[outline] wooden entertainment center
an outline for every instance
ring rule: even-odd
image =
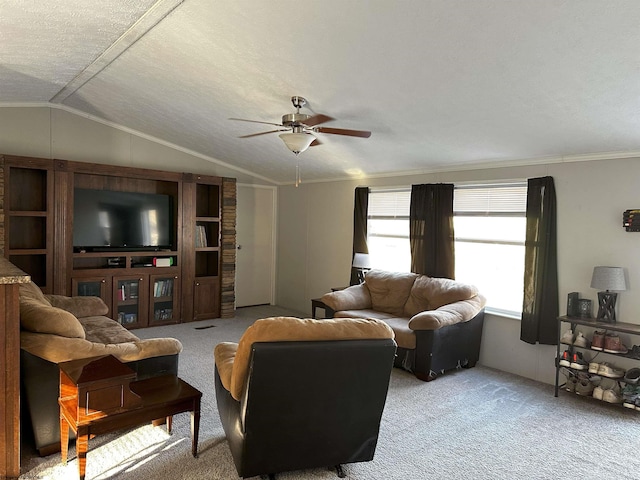
[[[129,328],[136,328],[205,319],[234,316],[235,240],[236,179],[202,175],[60,160],[0,155],[4,173],[4,256],[29,275],[45,293],[64,295],[96,295],[101,297],[110,308],[109,316]],[[171,197],[173,243],[171,249],[115,249],[111,251],[86,251],[73,248],[74,189],[103,190],[167,195]]]

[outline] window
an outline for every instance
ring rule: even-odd
[[[487,299],[487,307],[504,313],[519,314],[522,308],[526,225],[526,201],[527,187],[526,183],[465,186],[456,187],[454,194],[454,217],[456,272],[456,280],[475,285]]]
[[[373,190],[369,192],[368,209],[367,238],[369,253],[369,257],[372,268],[390,271],[403,272],[410,272],[411,262],[409,240],[409,220],[410,190],[404,189],[397,190]]]
[[[454,218],[456,269],[456,280],[475,285],[487,299],[487,307],[498,312],[519,315],[522,307],[526,221],[526,199],[527,187],[525,181],[516,183],[457,186],[454,191]],[[373,268],[391,271],[408,272],[411,266],[409,236],[410,188],[387,190],[371,190],[369,195],[368,216],[368,242],[371,264]]]

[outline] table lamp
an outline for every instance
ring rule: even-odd
[[[598,310],[597,319],[605,322],[612,323],[616,323],[615,312],[615,306],[617,297],[617,293],[611,291],[625,291],[627,288],[624,271],[623,267],[594,266],[591,284],[591,288],[601,289],[598,293]]]
[[[369,255],[365,253],[355,253],[353,259],[352,266],[357,272],[357,278],[359,283],[362,284],[365,279],[365,271],[370,270],[370,262]]]

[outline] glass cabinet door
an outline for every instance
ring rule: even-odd
[[[101,298],[106,303],[110,310],[108,315],[109,317],[112,309],[107,300],[110,296],[110,285],[106,277],[72,277],[72,296],[96,296]]]
[[[113,295],[115,318],[118,322],[127,328],[134,328],[146,326],[146,285],[142,276],[119,276],[113,278]]]
[[[179,314],[180,310],[179,305],[180,292],[179,291],[180,283],[177,275],[150,275],[150,288],[151,286],[150,299],[151,299],[150,306],[152,315],[150,315],[149,323],[157,324],[176,323],[179,319]]]

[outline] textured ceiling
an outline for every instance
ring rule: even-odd
[[[55,0],[43,2],[0,0],[0,104],[49,102],[71,108],[178,145],[281,184],[293,181],[296,159],[275,134],[239,140],[238,136],[272,129],[267,125],[228,121],[229,116],[278,123],[282,115],[294,111],[289,98],[297,94],[308,98],[312,112],[327,114],[337,119],[325,126],[372,130],[371,139],[320,135],[322,145],[302,153],[299,158],[305,180],[455,168],[490,163],[592,154],[627,155],[640,151],[640,2],[587,0],[497,0],[311,1],[211,0],[117,1]]]

